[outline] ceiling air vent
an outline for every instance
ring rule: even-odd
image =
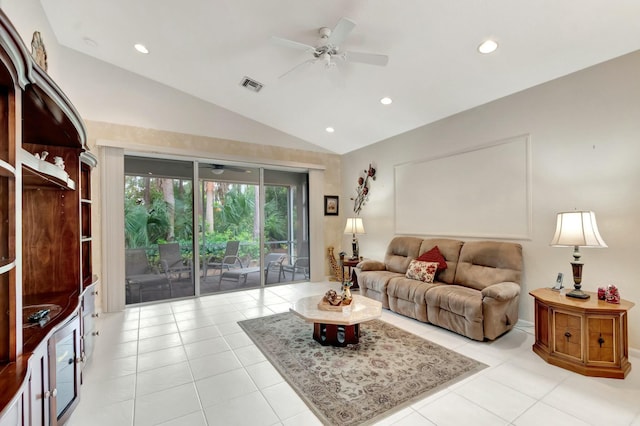
[[[245,76],[241,81],[240,85],[254,92],[258,92],[263,88],[262,84],[250,78]]]

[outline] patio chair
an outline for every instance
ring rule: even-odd
[[[168,243],[166,244],[159,244],[158,247],[159,251],[160,263],[163,272],[170,276],[174,274],[180,279],[183,273],[187,273],[189,277],[191,276],[192,268],[191,262],[187,259],[183,258],[181,253],[179,243]]]
[[[281,278],[286,278],[286,273],[289,272],[291,273],[291,280],[294,281],[296,273],[303,273],[305,279],[309,279],[309,272],[310,260],[308,256],[308,248],[307,244],[303,244],[300,249],[300,254],[289,259],[290,260],[288,264],[282,263],[280,269],[279,281],[281,281]]]
[[[238,256],[240,243],[239,241],[227,241],[224,254],[222,259],[216,259],[212,257],[205,261],[203,266],[204,270],[204,280],[207,280],[208,271],[209,269],[218,270],[221,275],[224,269],[229,270],[232,268],[243,268],[243,264]]]
[[[278,281],[280,281],[280,274],[282,273],[281,266],[283,262],[287,257],[287,255],[282,253],[268,253],[264,259],[264,263],[265,283],[268,283],[268,276],[270,271],[278,273]]]
[[[137,302],[143,302],[143,293],[151,291],[156,292],[163,291],[168,289],[170,298],[172,295],[171,282],[168,275],[162,273],[150,265],[145,249],[127,249],[125,252],[125,271],[126,293],[128,302],[133,302],[133,295],[137,294]]]

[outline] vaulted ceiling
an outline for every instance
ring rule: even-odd
[[[640,49],[640,2],[636,0],[385,0],[182,0],[40,0],[58,40],[63,45],[177,89],[234,112],[340,154],[380,141],[451,115],[618,56]],[[319,40],[319,27],[333,28],[345,16],[356,24],[340,45],[340,50],[383,54],[389,57],[386,67],[346,61],[335,55],[328,69],[323,60],[315,61],[312,53],[273,42],[272,35],[315,47]],[[500,45],[494,53],[482,55],[476,50],[479,44],[490,37]],[[251,91],[240,84],[246,76],[265,86],[258,92]],[[133,44],[142,42],[149,50],[149,54],[139,54]],[[378,101],[389,96],[394,103],[384,106]],[[327,126],[336,129],[333,133],[326,132]]]

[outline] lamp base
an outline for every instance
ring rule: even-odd
[[[566,293],[566,296],[569,297],[581,299],[586,299],[590,298],[590,295],[579,289],[575,289],[571,291]]]

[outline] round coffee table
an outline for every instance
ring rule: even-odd
[[[355,344],[359,342],[360,324],[380,317],[382,310],[381,303],[363,296],[354,295],[351,305],[340,311],[330,311],[318,309],[318,304],[322,299],[322,295],[301,298],[289,310],[305,320],[314,323],[313,339],[323,345],[330,345],[343,347],[349,344]]]

